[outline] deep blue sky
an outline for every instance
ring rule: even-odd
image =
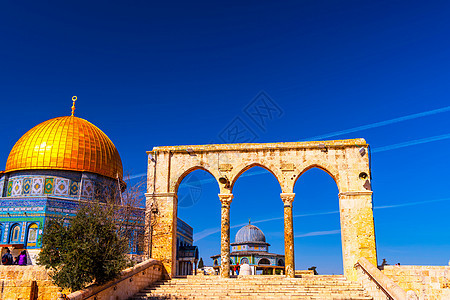
[[[225,141],[221,133],[237,120],[246,123],[255,142],[298,141],[319,135],[449,106],[450,84],[450,3],[446,1],[285,1],[210,2],[92,1],[3,1],[0,5],[0,79],[1,119],[0,165],[4,166],[9,152],[17,140],[31,127],[53,117],[70,114],[71,96],[78,95],[76,115],[94,123],[110,137],[120,152],[125,169],[137,175],[146,172],[146,151],[157,145],[198,144]],[[449,191],[450,142],[446,135],[442,140],[372,153],[374,206],[409,205],[374,210],[379,260],[386,258],[389,263],[445,265],[450,258]],[[297,269],[317,265],[319,273],[341,273],[342,269],[338,213],[295,218],[295,249]],[[234,191],[235,199],[231,207],[232,225],[283,216],[277,181],[268,173],[239,178]],[[449,133],[450,111],[445,111],[420,118],[331,137],[333,139],[363,137],[371,144],[372,149]],[[191,184],[180,187],[180,198],[195,190],[194,203],[180,208],[178,215],[192,225],[199,239],[201,233],[214,232],[221,222],[217,185],[208,181],[209,175],[195,171]],[[311,170],[299,179],[295,188],[294,215],[338,211],[337,187],[329,176],[321,171]],[[259,127],[246,115],[244,109],[260,91],[265,91],[282,112]],[[265,232],[272,251],[283,253],[282,220],[256,223]],[[203,259],[219,252],[219,233],[215,232],[196,241]],[[233,236],[239,228],[232,229]]]

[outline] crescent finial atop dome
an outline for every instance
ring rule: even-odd
[[[77,96],[73,96],[72,98],[73,104],[71,108],[72,110],[71,116],[74,116],[75,106],[75,101],[77,100]]]

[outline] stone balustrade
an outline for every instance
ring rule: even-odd
[[[132,267],[122,271],[120,277],[101,286],[94,285],[89,287],[84,290],[74,292],[68,295],[61,293],[58,296],[57,300],[104,300],[108,299],[123,300],[128,299],[138,292],[142,289],[163,278],[163,265],[158,261],[153,259],[149,259]]]
[[[391,279],[381,272],[377,267],[372,264],[365,258],[360,258],[355,265],[357,272],[358,283],[359,281],[368,293],[376,300],[388,299],[401,300],[411,300],[418,299],[413,292],[408,294],[401,288]]]

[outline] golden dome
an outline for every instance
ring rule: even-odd
[[[83,119],[72,116],[65,116],[48,120],[34,127],[23,135],[17,142],[10,153],[7,162],[5,172],[21,170],[40,169],[53,169],[91,172],[112,178],[117,178],[117,174],[122,180],[122,163],[118,151],[110,139],[98,127]]]

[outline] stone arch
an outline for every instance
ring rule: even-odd
[[[180,185],[184,178],[194,171],[201,170],[206,172],[212,176],[216,181],[217,184],[219,184],[218,179],[211,171],[206,168],[202,166],[198,166],[198,165],[189,168],[185,170],[180,172],[182,174],[180,175],[177,174],[173,177],[178,179],[177,180],[175,183],[176,184],[171,184],[171,192],[175,193],[176,194],[178,193],[178,189]]]
[[[264,164],[256,162],[255,162],[248,164],[243,167],[240,168],[230,180],[231,181],[230,188],[231,193],[236,182],[240,177],[243,174],[247,171],[255,167],[260,167],[272,174],[277,181],[280,187],[280,190],[282,190],[282,187],[280,179],[278,175],[270,168],[265,166]]]
[[[265,258],[262,258],[258,260],[257,264],[260,265],[269,265],[271,264],[269,259]]]
[[[295,205],[293,211],[294,216],[313,212],[311,217],[308,218],[308,224],[299,226],[302,222],[297,223],[293,230],[303,233],[325,230],[332,231],[338,230],[335,234],[321,236],[321,241],[326,240],[326,244],[329,251],[323,251],[320,256],[314,256],[314,254],[305,255],[301,263],[314,259],[314,265],[320,268],[328,267],[325,262],[331,261],[331,257],[336,263],[333,267],[337,269],[332,271],[334,274],[342,274],[343,270],[342,259],[342,245],[340,228],[341,228],[339,212],[339,187],[333,174],[322,166],[317,164],[312,164],[302,170],[294,184],[293,191],[295,194]],[[301,249],[310,249],[311,252],[321,252],[323,248],[324,243],[317,243],[316,238],[294,238],[296,253],[301,253]],[[332,274],[328,269],[325,274]],[[321,216],[321,212],[327,213]],[[303,268],[308,267],[303,264]],[[339,265],[337,263],[340,259]]]
[[[305,173],[310,170],[316,168],[321,170],[331,176],[337,186],[339,193],[341,190],[339,182],[339,175],[336,169],[335,171],[334,168],[330,166],[325,166],[321,164],[317,163],[312,163],[302,169],[296,177],[293,183],[292,189],[292,193],[293,191],[295,186],[300,177]]]
[[[241,257],[240,263],[241,265],[245,263],[248,264],[249,264],[249,259],[246,257],[242,258]]]
[[[295,198],[293,191],[294,186],[299,177],[308,170],[315,167],[325,171],[335,180],[339,191],[339,204],[344,270],[344,275],[351,280],[356,280],[357,275],[354,266],[359,258],[366,257],[372,264],[377,265],[372,204],[372,193],[370,185],[370,170],[368,150],[369,146],[364,139],[350,139],[348,140],[272,143],[223,144],[155,147],[149,151],[146,202],[147,209],[146,220],[146,237],[149,247],[147,251],[162,262],[169,278],[174,275],[176,258],[177,193],[179,185],[185,176],[195,170],[201,169],[211,174],[218,183],[220,192],[218,196],[221,204],[221,276],[229,277],[230,237],[230,205],[233,198],[232,189],[239,176],[252,167],[259,166],[267,170],[274,175],[281,188],[281,204],[284,209],[285,257],[286,276],[295,277],[295,268],[294,261],[292,204]],[[360,174],[369,174],[369,178],[362,180]],[[155,235],[155,243],[151,243],[153,234]],[[228,180],[218,180],[225,175]]]

